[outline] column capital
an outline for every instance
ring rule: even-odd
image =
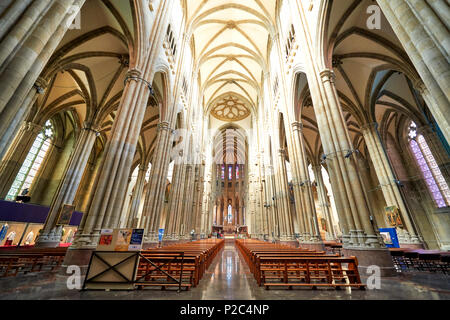
[[[183,35],[183,40],[187,42],[187,44],[190,40],[192,36],[192,32],[185,32]]]
[[[425,124],[426,125],[419,126],[418,125],[416,129],[418,134],[421,134],[425,136],[432,134],[436,133],[435,132],[432,126]]]
[[[373,129],[377,130],[378,128],[378,123],[376,122],[369,122],[371,123],[366,123],[361,126],[361,130],[363,131],[369,129]]]
[[[291,125],[294,131],[297,131],[302,132],[303,128],[303,123],[298,121],[294,121],[296,122],[292,122]]]
[[[330,69],[326,69],[320,72],[320,76],[323,82],[331,81],[329,82],[334,83],[336,77],[334,71]]]
[[[134,68],[128,70],[125,76],[127,81],[127,78],[141,78],[142,75],[142,71],[138,69]]]
[[[159,123],[158,123],[157,127],[158,131],[161,130],[165,130],[169,131],[170,130],[169,123],[168,121],[163,121]]]
[[[138,171],[145,172],[147,171],[148,165],[143,164],[139,164],[139,166]]]
[[[99,133],[100,129],[99,126],[96,125],[91,122],[85,121],[82,128],[84,130],[92,131],[97,135],[99,135],[100,131]]]
[[[426,94],[427,90],[428,90],[424,82],[420,79],[418,79],[418,80],[414,82],[413,87],[422,95]]]
[[[150,82],[142,77],[142,71],[138,69],[134,68],[127,70],[127,72],[124,81],[124,83],[126,83],[131,80],[144,82],[150,91],[151,96],[152,95],[154,94],[153,89]]]
[[[39,133],[43,128],[43,126],[39,124],[33,123],[35,122],[26,121],[25,120],[24,125],[26,131],[31,131],[35,133]]]
[[[286,154],[286,150],[282,148],[278,149],[278,155],[283,158],[285,158]]]
[[[48,84],[47,80],[42,77],[38,77],[38,78],[33,86],[36,89],[37,93],[42,94],[48,86]]]

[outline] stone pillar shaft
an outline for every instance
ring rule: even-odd
[[[449,50],[448,43],[449,33],[448,28],[445,24],[447,20],[437,17],[441,14],[444,15],[448,10],[440,10],[449,5],[440,0],[433,1],[415,0],[377,0],[380,6],[393,29],[412,61],[415,67],[426,87],[422,90],[422,94],[433,115],[447,140],[450,141],[450,128],[448,116],[450,112],[450,69],[442,67],[448,65],[448,54]]]
[[[370,220],[370,210],[364,194],[362,185],[353,156],[354,152],[342,112],[339,100],[334,83],[334,73],[330,70],[324,70],[320,75],[319,90],[323,96],[323,101],[317,101],[314,105],[320,134],[322,138],[323,147],[327,158],[327,162],[330,162],[335,174],[329,177],[338,179],[339,190],[332,189],[341,196],[336,199],[341,202],[341,207],[346,211],[347,225],[350,229],[350,245],[357,246],[379,247],[380,242]],[[312,91],[313,95],[318,91]],[[355,233],[352,238],[352,232]]]
[[[294,192],[296,192],[299,200],[298,212],[297,217],[303,237],[301,237],[301,241],[308,242],[316,242],[321,241],[318,226],[317,217],[312,190],[311,181],[309,175],[308,166],[304,144],[302,131],[303,127],[301,123],[293,122],[291,126],[293,150],[292,155],[293,162],[291,165],[295,178],[293,182]]]
[[[125,197],[128,183],[128,178],[132,164],[149,94],[149,90],[147,84],[139,79],[140,73],[136,68],[129,72],[129,77],[124,90],[118,112],[112,130],[110,139],[107,144],[103,162],[92,201],[84,224],[79,226],[82,232],[78,232],[73,244],[76,246],[96,246],[99,233],[102,228],[113,228],[117,227]]]
[[[322,172],[322,168],[319,164],[319,166],[313,166],[313,168],[315,179],[317,185],[317,189],[319,204],[322,210],[326,220],[327,232],[327,240],[336,240],[336,233],[334,229],[334,225],[331,212],[330,204],[328,200],[327,190],[323,178]]]
[[[143,195],[144,187],[146,181],[145,178],[147,170],[147,166],[145,164],[141,164],[138,170],[138,174],[135,185],[131,200],[131,204],[129,210],[127,225],[128,228],[136,228],[138,221],[138,216],[141,200]]]
[[[49,212],[47,216],[45,224],[41,233],[37,241],[37,246],[58,246],[61,236],[60,234],[52,234],[52,232],[56,226],[60,211],[64,204],[73,205],[78,188],[81,180],[98,133],[97,129],[92,127],[90,123],[86,123],[78,139],[74,150],[72,153],[66,168],[65,172],[50,206]]]
[[[31,122],[23,122],[19,131],[0,164],[0,179],[2,183],[0,187],[0,198],[4,200],[21,167],[37,136],[42,129],[42,126]]]
[[[286,165],[285,150],[281,149],[277,151],[279,157],[278,168],[279,168],[278,173],[279,186],[278,190],[279,190],[277,199],[280,206],[281,222],[281,236],[282,240],[292,240],[293,236],[293,233],[290,216],[290,203],[287,178]]]
[[[362,127],[362,133],[368,149],[382,192],[386,202],[387,206],[394,206],[398,208],[402,217],[402,219],[405,224],[406,230],[409,234],[410,239],[400,239],[409,242],[411,241],[415,243],[419,241],[408,210],[404,202],[399,189],[396,178],[383,147],[382,142],[378,133],[376,123],[371,123]]]
[[[3,138],[0,142],[0,158],[1,158],[15,133],[16,119],[23,119],[24,114],[28,112],[30,105],[25,104],[34,84],[57,47],[72,21],[75,8],[80,8],[86,0],[54,0],[47,6],[48,0],[43,1],[35,1],[29,8],[21,19],[26,24],[30,24],[29,18],[34,26],[24,39],[21,35],[25,29],[20,29],[23,24],[15,25],[5,39],[9,44],[4,44],[0,46],[4,52],[0,52],[0,57],[2,54],[9,59],[0,58],[0,117],[2,121],[0,125],[0,134]],[[20,38],[21,44],[15,46],[13,42]],[[14,47],[14,54],[10,54],[11,46]]]
[[[152,164],[152,169],[150,175],[147,192],[145,199],[143,212],[147,218],[144,228],[147,236],[146,241],[156,241],[159,227],[161,213],[163,209],[165,191],[168,172],[170,153],[171,133],[171,129],[168,122],[161,122],[158,127],[158,133],[156,143],[156,147]]]

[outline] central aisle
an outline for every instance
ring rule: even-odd
[[[255,286],[256,283],[246,263],[241,258],[233,241],[226,241],[224,248],[218,255],[206,272],[204,277],[195,291],[201,291],[202,295],[201,299],[209,299],[214,300],[221,299],[235,299],[240,300],[255,299],[251,289],[251,285]]]

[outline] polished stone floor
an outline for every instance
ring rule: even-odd
[[[196,300],[262,300],[266,299],[277,300],[297,299],[302,300],[377,300],[381,299],[392,300],[417,299],[436,300],[450,300],[450,277],[439,274],[425,273],[411,273],[401,274],[395,277],[381,278],[381,288],[373,290],[355,290],[350,289],[342,290],[324,289],[312,290],[307,288],[290,290],[265,289],[257,286],[256,282],[238,251],[233,244],[226,244],[224,249],[217,256],[205,274],[196,288],[178,293],[174,290],[147,289],[140,291],[90,291],[68,290],[66,284],[67,276],[61,274],[49,272],[37,273],[5,278],[0,279],[0,299],[73,299],[80,300],[104,299],[137,300],[152,299],[173,300],[177,299]],[[366,277],[362,277],[365,282]]]

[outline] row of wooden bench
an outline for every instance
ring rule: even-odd
[[[205,239],[202,240],[171,245],[160,248],[155,248],[141,251],[141,256],[138,267],[135,286],[139,289],[148,286],[159,286],[165,289],[165,287],[175,287],[180,285],[176,281],[182,280],[181,286],[187,289],[197,286],[200,280],[216,255],[224,246],[224,239]]]
[[[236,244],[254,276],[259,286],[263,286],[267,289],[270,287],[286,287],[290,289],[293,287],[310,287],[314,289],[318,287],[332,287],[338,289],[342,287],[353,287],[364,289],[364,284],[362,284],[358,270],[358,265],[356,257],[341,257],[337,254],[333,255],[329,255],[324,251],[317,251],[301,248],[294,248],[279,244],[274,244],[262,241],[249,239],[249,240],[237,239]]]
[[[441,272],[447,275],[449,274],[450,266],[450,252],[448,251],[414,249],[400,248],[391,248],[390,253],[397,271],[399,272],[418,271]]]
[[[52,271],[59,267],[62,264],[67,248],[27,248],[26,250],[22,249],[17,249],[13,250],[9,249],[4,250],[0,250],[0,277],[16,276],[21,273],[25,274],[31,272],[48,271]]]

